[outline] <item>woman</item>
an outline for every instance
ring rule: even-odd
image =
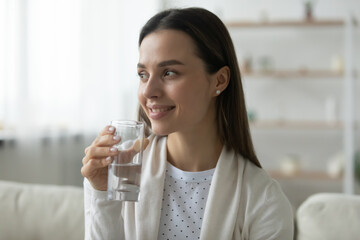
[[[165,10],[150,19],[140,32],[138,73],[140,80],[138,91],[139,106],[139,120],[145,122],[151,133],[149,137],[150,143],[144,153],[141,186],[141,198],[139,202],[111,202],[106,200],[107,167],[117,150],[111,147],[120,140],[113,137],[114,129],[107,126],[85,151],[82,172],[84,178],[86,239],[215,239],[288,240],[293,238],[293,219],[291,207],[278,184],[262,169],[254,151],[248,125],[244,97],[238,65],[232,41],[224,24],[213,14],[206,10],[197,8]]]

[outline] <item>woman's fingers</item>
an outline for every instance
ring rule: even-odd
[[[113,156],[116,156],[118,153],[118,149],[115,147],[89,147],[87,149],[85,157],[83,159],[83,164],[85,164],[92,159],[98,159],[105,158]]]
[[[104,168],[104,167],[108,166],[111,162],[111,157],[106,157],[108,158],[96,159],[91,159],[87,165],[92,169]]]
[[[93,158],[101,158],[109,156],[113,156],[117,154],[118,153],[118,149],[115,147],[94,147],[90,148],[87,154],[90,159]]]
[[[111,157],[107,157],[109,158],[97,159],[90,159],[86,164],[85,163],[81,169],[81,173],[84,177],[91,178],[97,170],[107,167],[111,162]]]
[[[85,154],[84,158],[82,160],[83,165],[81,169],[81,174],[88,179],[93,187],[98,190],[106,190],[107,180],[107,166],[111,163],[114,156],[118,155],[118,149],[113,146],[121,141],[120,137],[115,137],[115,128],[111,126],[106,126],[99,134],[92,143],[91,145],[84,150]]]
[[[112,145],[120,140],[121,139],[115,138],[117,139],[112,138],[114,137],[115,129],[113,126],[108,125],[102,130],[89,147],[85,148],[85,150],[84,151],[86,155],[88,151],[91,146],[101,146]],[[109,141],[109,140],[113,140],[114,141]]]
[[[130,162],[135,155],[139,153],[141,149],[144,150],[147,146],[150,140],[146,139],[142,139],[142,145],[141,140],[137,140],[130,149],[123,151],[119,151],[114,145],[121,141],[121,137],[117,136],[114,136],[115,132],[115,128],[109,125],[104,128],[96,138],[91,145],[84,150],[85,154],[84,158],[82,159],[83,167],[81,168],[81,172],[84,177],[90,177],[94,174],[99,170],[106,167],[115,159],[123,163]]]
[[[113,138],[113,135],[105,134],[106,135],[99,136],[96,143],[94,143],[85,150],[86,154],[82,161],[84,166],[81,169],[81,174],[85,177],[89,179],[91,184],[97,189],[106,189],[103,185],[104,175],[107,171],[107,166],[114,160],[119,163],[127,163],[131,161],[134,157],[137,154],[148,146],[149,140],[145,138],[145,139],[135,141],[131,148],[127,150],[122,151],[118,151],[117,147],[113,147],[113,145],[121,140],[118,138]],[[100,144],[110,145],[111,146],[102,147],[95,145]],[[101,175],[102,180],[100,186],[98,181]]]
[[[102,136],[110,134],[114,134],[115,130],[115,127],[111,126],[112,125],[108,125],[100,132],[99,136]]]
[[[98,136],[94,141],[89,147],[85,148],[84,153],[87,154],[90,149],[91,148],[95,146],[103,147],[110,146],[114,145],[120,142],[121,141],[121,137],[119,136],[107,135],[103,135],[105,136]]]
[[[106,135],[98,137],[95,143],[96,146],[110,146],[119,143],[121,141],[121,137],[119,136],[109,135]]]

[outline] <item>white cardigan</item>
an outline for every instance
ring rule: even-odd
[[[224,147],[219,158],[210,188],[203,219],[200,240],[207,240],[276,240],[293,240],[293,217],[292,208],[277,182],[271,179],[265,171],[239,156],[235,152]],[[166,146],[166,137],[151,136],[149,145],[144,153],[139,202],[112,202],[106,200],[106,192],[94,190],[88,181],[84,180],[85,208],[85,239],[105,239],[148,240],[157,239],[160,219],[167,155]]]

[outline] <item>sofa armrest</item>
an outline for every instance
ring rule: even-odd
[[[79,240],[84,238],[84,221],[83,198],[83,189],[78,187],[18,183],[5,181],[0,181],[0,240],[11,239],[15,239],[19,240],[24,239],[63,239],[75,239]]]
[[[297,228],[298,232],[297,236],[297,240],[350,240],[359,239],[360,233],[360,196],[335,193],[319,193],[321,194],[316,194],[308,198],[299,208],[296,215]]]

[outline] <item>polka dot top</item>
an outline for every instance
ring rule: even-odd
[[[200,234],[203,217],[207,198],[215,168],[210,170],[198,172],[185,172],[167,163],[161,212],[158,240],[173,240],[200,239]]]

